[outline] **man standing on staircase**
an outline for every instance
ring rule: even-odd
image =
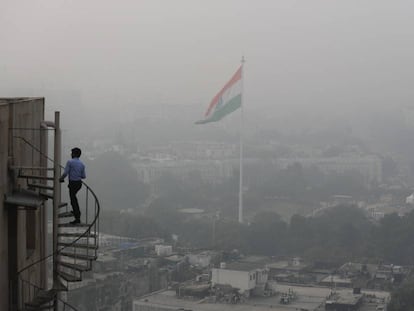
[[[82,185],[82,179],[86,178],[85,171],[85,166],[80,160],[81,152],[80,148],[75,147],[71,151],[71,155],[72,159],[68,160],[65,167],[64,172],[60,178],[60,182],[64,182],[65,177],[68,176],[69,182],[68,186],[69,190],[70,200],[75,220],[69,223],[74,224],[80,224],[80,211],[77,196],[77,192],[81,189]]]

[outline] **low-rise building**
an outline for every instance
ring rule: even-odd
[[[323,280],[321,280],[319,284],[325,286],[331,287],[332,288],[341,287],[350,288],[353,286],[352,279],[347,277],[343,277],[339,275],[333,275],[325,277]]]
[[[325,303],[325,311],[355,311],[359,310],[363,302],[363,294],[345,293],[337,294],[339,293],[334,293],[330,295]]]
[[[208,251],[201,251],[203,252],[196,253],[192,253],[187,255],[188,260],[189,264],[190,264],[197,267],[204,268],[209,267],[212,262],[212,261],[218,254],[214,252]]]
[[[213,286],[220,285],[230,285],[231,287],[239,289],[239,291],[249,297],[253,290],[264,287],[268,280],[268,274],[269,270],[267,268],[263,268],[263,266],[252,263],[240,262],[234,262],[229,264],[222,263],[220,268],[213,268],[211,272],[211,281]]]
[[[172,254],[172,246],[170,245],[155,245],[155,251],[158,257],[159,256],[168,256]]]

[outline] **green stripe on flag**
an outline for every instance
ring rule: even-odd
[[[211,122],[216,122],[220,120],[227,115],[231,113],[241,107],[241,94],[238,94],[220,108],[215,111],[214,111],[212,116],[206,119],[202,120],[196,122],[196,124],[203,124]]]

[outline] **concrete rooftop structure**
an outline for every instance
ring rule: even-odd
[[[324,303],[331,292],[331,288],[321,287],[289,286],[288,285],[277,285],[277,291],[279,294],[272,297],[256,297],[248,299],[244,303],[232,304],[215,303],[207,298],[205,299],[177,299],[175,290],[164,290],[147,295],[138,299],[133,302],[133,311],[157,311],[178,310],[182,309],[196,311],[224,311],[228,310],[247,311],[262,311],[270,309],[276,311],[307,310],[311,311],[324,310]],[[287,293],[290,289],[296,294],[297,298],[287,305],[280,304],[280,293]],[[352,289],[342,289],[336,291],[342,300],[351,301],[353,298]],[[389,293],[378,291],[362,291],[363,294],[374,295],[381,300],[385,300],[389,299]],[[369,310],[370,306],[365,306],[360,310]]]

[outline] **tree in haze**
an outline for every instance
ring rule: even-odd
[[[286,246],[289,253],[295,254],[299,254],[311,246],[314,240],[315,229],[312,227],[309,218],[296,214],[291,217],[289,226],[288,231],[288,243]]]
[[[235,249],[244,251],[248,250],[249,244],[247,240],[247,233],[246,226],[241,224],[234,220],[227,220],[223,221],[218,221],[216,224],[216,232],[215,247],[220,250],[231,251]]]
[[[389,262],[412,265],[414,262],[414,212],[412,212],[403,217],[400,217],[395,213],[387,215],[382,219],[379,226],[375,228],[372,239],[378,256]]]
[[[322,215],[311,220],[313,226],[317,231],[315,238],[314,245],[323,245],[332,252],[347,254],[348,258],[363,252],[365,243],[369,237],[368,235],[371,224],[365,215],[364,211],[354,206],[341,205],[326,210]]]
[[[271,212],[261,212],[256,215],[248,228],[248,240],[251,252],[264,255],[279,255],[284,253],[287,229],[287,225],[277,213]]]
[[[404,284],[399,288],[394,291],[391,296],[391,300],[387,308],[388,311],[414,311],[414,280],[410,280]]]
[[[381,163],[382,165],[383,178],[386,180],[388,180],[390,178],[395,177],[398,173],[398,166],[396,162],[392,157],[388,156],[385,157],[384,156]]]

